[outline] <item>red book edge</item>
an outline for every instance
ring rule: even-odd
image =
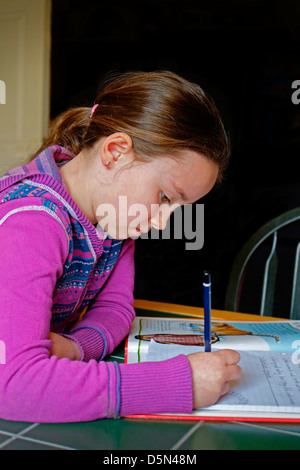
[[[285,423],[300,423],[300,418],[271,418],[249,417],[245,417],[237,416],[239,417],[232,416],[228,417],[208,416],[201,416],[185,415],[149,414],[141,414],[137,415],[128,415],[124,417],[131,419],[147,419],[168,420],[201,421],[230,421],[253,422],[262,422]]]

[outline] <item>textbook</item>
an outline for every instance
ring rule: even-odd
[[[300,422],[300,321],[270,321],[262,322],[226,321],[212,321],[211,325],[212,343],[212,351],[222,349],[233,349],[239,352],[241,357],[239,364],[244,372],[240,380],[230,383],[230,391],[215,404],[208,407],[195,409],[192,414],[182,414],[134,415],[135,418],[151,418],[218,420],[268,421]],[[127,338],[125,350],[125,362],[130,363],[165,360],[181,354],[187,355],[199,351],[204,351],[204,323],[202,319],[194,318],[176,318],[136,317],[133,323],[131,332]]]

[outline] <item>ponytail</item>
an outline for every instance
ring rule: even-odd
[[[134,150],[138,158],[147,159],[166,154],[178,155],[183,150],[189,149],[201,153],[219,165],[221,175],[227,163],[230,149],[228,137],[224,129],[220,115],[212,100],[205,93],[199,85],[191,83],[175,74],[167,71],[147,72],[129,72],[113,78],[109,82],[102,85],[95,101],[99,106],[93,109],[84,107],[71,109],[59,116],[51,125],[49,134],[42,146],[32,158],[49,146],[57,144],[68,149],[76,155],[82,150],[90,148],[101,138],[116,132],[125,132],[132,138]]]
[[[44,141],[41,147],[30,157],[30,161],[32,160],[40,153],[48,147],[54,145],[58,145],[67,149],[76,155],[84,148],[85,135],[90,124],[90,108],[84,107],[71,109],[61,114],[51,123],[48,136]]]

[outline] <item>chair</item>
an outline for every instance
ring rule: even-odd
[[[288,305],[286,314],[277,316],[284,316],[289,315],[289,319],[300,319],[300,227],[295,231],[297,221],[300,221],[300,208],[296,208],[286,212],[279,216],[271,220],[260,228],[249,240],[240,251],[234,262],[230,276],[225,301],[225,309],[232,311],[241,311],[241,299],[244,294],[245,282],[250,261],[256,253],[261,249],[261,254],[252,264],[252,273],[253,279],[258,280],[259,276],[259,267],[262,267],[260,275],[262,287],[259,287],[251,294],[259,297],[258,301],[259,311],[249,313],[258,313],[262,315],[274,316],[274,305],[275,297],[288,297]],[[288,249],[289,256],[286,256],[287,249],[281,260],[278,254],[280,248],[284,243]],[[285,294],[282,291],[283,284],[290,284]],[[279,275],[282,265],[284,265],[285,271]],[[285,232],[285,237],[282,241],[281,234]],[[281,283],[278,287],[278,280],[281,275]],[[262,260],[263,254],[266,254],[266,259]]]

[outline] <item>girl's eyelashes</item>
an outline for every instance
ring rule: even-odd
[[[162,203],[165,203],[170,204],[171,201],[169,197],[163,192],[161,192],[161,199]]]

